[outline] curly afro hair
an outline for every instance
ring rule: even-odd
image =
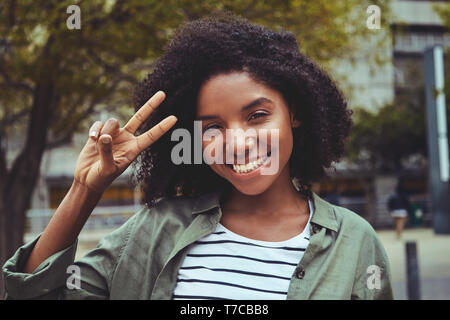
[[[215,75],[237,71],[246,72],[257,81],[279,91],[301,124],[298,128],[293,129],[293,151],[289,162],[291,176],[297,183],[301,191],[308,195],[310,185],[326,175],[326,170],[343,155],[345,141],[352,125],[351,112],[342,93],[328,75],[317,65],[299,51],[295,36],[291,32],[283,31],[277,32],[251,22],[230,12],[225,12],[185,23],[177,31],[161,57],[156,61],[154,69],[135,89],[134,100],[136,112],[156,91],[163,90],[166,94],[166,98],[140,129],[141,134],[169,115],[174,115],[179,119],[174,127],[151,146],[142,152],[135,164],[135,176],[144,193],[144,203],[150,208],[158,198],[182,195],[190,197],[197,196],[223,186],[230,186],[229,182],[219,176],[206,164],[188,164],[174,165],[170,158],[171,150],[179,142],[171,141],[171,131],[180,128],[188,129],[193,137],[197,97],[202,84]]]

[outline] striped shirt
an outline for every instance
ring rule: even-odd
[[[275,242],[255,240],[234,233],[219,223],[214,232],[197,241],[190,247],[178,273],[177,283],[174,292],[173,299],[227,299],[250,300],[269,300],[286,299],[288,289],[291,278],[309,243],[310,234],[309,229],[310,221],[313,214],[313,203],[309,200],[310,213],[307,225],[301,233],[294,237],[284,241]]]

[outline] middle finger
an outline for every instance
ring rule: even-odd
[[[133,134],[136,132],[136,131],[149,116],[162,102],[165,98],[165,94],[163,91],[159,91],[149,99],[133,116],[128,122],[125,126],[124,129]]]

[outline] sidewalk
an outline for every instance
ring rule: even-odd
[[[425,300],[430,299],[450,299],[450,235],[435,235],[432,229],[420,228],[422,229],[406,229],[403,234],[401,240],[397,240],[393,230],[384,230],[376,231],[383,244],[389,257],[391,268],[395,299],[403,300],[407,299],[406,268],[406,253],[405,242],[414,240],[417,244],[417,249],[419,268],[419,272],[421,279],[421,298]],[[83,230],[79,237],[79,241],[76,259],[80,258],[88,251],[95,247],[101,238],[112,231],[110,228],[105,230]]]
[[[401,240],[397,240],[394,231],[388,230],[376,231],[385,247],[387,253],[390,260],[395,299],[403,300],[407,298],[406,252],[406,241],[415,241],[417,245],[417,251],[419,267],[421,296],[422,300],[435,299],[450,299],[450,235],[435,235],[432,229],[418,228],[420,229],[406,229],[403,234]]]

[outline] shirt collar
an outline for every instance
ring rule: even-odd
[[[311,219],[311,222],[336,232],[338,231],[338,225],[336,217],[334,211],[333,206],[318,196],[316,193],[312,192],[313,198],[312,198],[314,206],[314,213]],[[192,210],[192,214],[196,214],[205,212],[217,207],[220,207],[220,198],[223,193],[224,189],[220,189],[215,191],[204,194],[196,198]]]

